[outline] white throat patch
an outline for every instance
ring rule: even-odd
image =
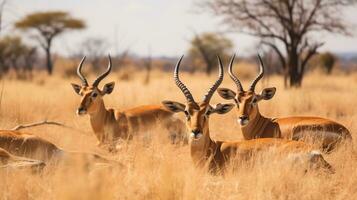
[[[241,124],[239,125],[244,126],[248,124],[249,120],[247,119],[241,120],[243,119],[238,118],[238,121],[237,119],[238,124]]]
[[[190,135],[190,139],[195,140],[201,139],[200,138],[204,135],[202,133],[198,133],[198,134],[191,133]]]

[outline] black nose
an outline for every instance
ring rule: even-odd
[[[198,129],[193,129],[192,132],[193,133],[196,135],[200,133],[200,130]]]
[[[239,119],[243,121],[244,120],[248,120],[248,116],[244,115],[242,116],[240,116]]]

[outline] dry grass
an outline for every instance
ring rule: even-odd
[[[8,172],[0,170],[0,199],[196,199],[357,199],[357,159],[351,152],[343,148],[325,157],[336,169],[336,173],[332,175],[315,172],[303,173],[295,167],[278,162],[272,157],[263,158],[254,166],[242,165],[233,173],[229,172],[224,176],[212,176],[199,169],[195,169],[191,161],[188,147],[177,147],[155,140],[145,146],[141,140],[133,142],[113,157],[126,165],[126,170],[111,168],[94,170],[90,174],[76,165],[62,169],[46,169],[43,175],[35,175],[20,171]],[[46,119],[59,121],[78,129],[78,131],[52,126],[28,129],[27,131],[45,138],[67,150],[93,151],[106,154],[95,146],[96,141],[91,129],[88,117],[76,117],[75,110],[80,98],[71,90],[70,82],[80,82],[76,79],[63,79],[59,76],[48,78],[40,75],[31,82],[4,80],[4,88],[0,111],[0,129],[9,129],[20,123],[27,123]],[[274,117],[290,115],[317,115],[337,120],[348,127],[356,139],[357,127],[357,109],[355,105],[357,97],[357,74],[329,77],[313,73],[305,79],[303,89],[284,90],[281,78],[272,77],[264,82],[264,86],[276,86],[278,90],[274,98],[268,102],[260,102],[260,110],[264,115]],[[113,74],[102,83],[111,80],[116,80],[116,86],[113,93],[105,98],[106,106],[123,109],[144,104],[159,104],[163,99],[184,101],[183,96],[175,86],[169,73],[154,72],[149,85],[143,86],[144,73],[138,74],[127,81],[119,81],[119,74]],[[235,118],[235,111],[222,116],[211,116],[211,131],[215,139],[236,139],[241,137]],[[206,77],[201,74],[183,74],[182,78],[197,99],[203,96],[215,77]],[[232,83],[227,76],[222,86],[233,88]],[[216,93],[211,103],[225,102]],[[154,131],[150,133],[160,137],[160,132]],[[256,91],[262,89],[263,85],[259,84]],[[248,86],[249,82],[243,80],[244,85]]]

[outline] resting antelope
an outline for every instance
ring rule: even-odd
[[[282,138],[298,140],[308,137],[308,138],[319,139],[322,144],[323,149],[330,151],[343,139],[347,139],[351,140],[351,136],[349,130],[342,125],[331,120],[318,117],[309,117],[297,116],[281,118],[267,118],[261,115],[258,108],[258,102],[262,100],[270,100],[274,95],[276,91],[276,87],[266,88],[259,94],[255,93],[255,87],[258,82],[264,75],[264,65],[262,60],[258,54],[260,65],[260,72],[250,85],[249,90],[245,91],[239,79],[232,73],[232,67],[235,55],[232,56],[229,66],[228,71],[231,78],[237,86],[237,93],[227,88],[219,88],[218,92],[221,97],[228,100],[234,100],[237,106],[238,114],[238,119],[244,139],[248,140],[256,138]]]
[[[111,163],[115,164],[116,162],[102,157],[96,154],[80,152],[74,152],[66,151],[58,147],[54,144],[42,138],[32,134],[9,130],[0,130],[0,147],[8,152],[13,155],[34,159],[46,162],[54,162],[56,163],[66,161],[71,161],[77,159],[81,159],[86,162],[91,163]]]
[[[209,124],[209,116],[214,113],[220,114],[224,114],[230,111],[234,106],[234,104],[218,104],[214,107],[210,105],[210,99],[221,83],[223,79],[223,69],[221,61],[218,56],[219,64],[219,74],[218,79],[208,91],[201,102],[196,102],[188,88],[179,80],[179,68],[182,56],[175,67],[174,78],[176,84],[183,93],[186,98],[186,104],[184,104],[172,101],[162,101],[163,105],[173,112],[184,112],[186,116],[186,122],[187,128],[190,134],[189,143],[191,156],[195,165],[198,166],[202,166],[208,164],[210,170],[224,170],[224,169],[231,158],[238,156],[238,158],[251,158],[252,153],[259,152],[264,152],[275,148],[277,154],[285,158],[294,157],[313,165],[330,169],[331,167],[323,158],[321,154],[314,150],[308,145],[299,141],[276,139],[277,138],[256,139],[248,141],[246,140],[237,142],[215,141],[210,137]]]
[[[77,115],[82,115],[89,114],[92,128],[99,142],[98,145],[109,145],[109,150],[115,150],[116,142],[120,139],[130,139],[134,134],[162,126],[166,130],[171,133],[171,138],[175,143],[175,139],[183,139],[184,131],[184,123],[180,120],[174,117],[174,113],[167,110],[162,106],[158,105],[146,105],[120,111],[121,110],[108,109],[106,108],[103,100],[103,96],[112,92],[114,88],[115,83],[111,82],[104,85],[102,89],[98,88],[99,83],[109,74],[112,68],[112,63],[109,55],[109,64],[106,71],[95,80],[92,85],[89,85],[86,79],[82,74],[81,70],[85,58],[84,56],[77,68],[77,74],[82,81],[82,85],[72,84],[74,91],[82,97],[80,104],[77,110]]]
[[[41,170],[45,165],[45,163],[41,161],[27,158],[16,156],[15,156],[11,154],[7,151],[1,148],[0,149],[0,170],[3,169],[25,169],[29,168],[32,170]]]

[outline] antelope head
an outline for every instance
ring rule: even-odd
[[[93,84],[89,85],[88,82],[82,73],[82,68],[86,57],[84,56],[77,68],[77,74],[83,83],[80,85],[72,83],[72,86],[75,92],[82,97],[81,100],[80,104],[77,110],[77,114],[79,115],[92,114],[97,112],[100,108],[101,104],[103,104],[103,99],[102,99],[104,95],[109,94],[113,91],[115,84],[114,82],[111,82],[104,85],[102,89],[98,88],[99,83],[109,74],[112,68],[112,63],[110,55],[108,55],[109,63],[107,69],[104,73],[97,77],[93,83]]]
[[[202,136],[205,138],[209,137],[209,129],[208,120],[210,115],[214,113],[224,114],[230,111],[234,106],[234,104],[218,104],[214,107],[210,105],[210,101],[212,96],[217,89],[221,83],[223,79],[223,69],[221,61],[218,56],[219,66],[219,74],[218,79],[208,91],[203,98],[202,102],[196,102],[193,97],[191,93],[185,85],[180,81],[179,76],[179,68],[183,55],[179,60],[175,68],[174,73],[174,78],[175,82],[178,87],[182,92],[186,98],[186,103],[184,104],[178,102],[172,101],[163,101],[162,104],[169,110],[173,112],[183,112],[186,116],[186,123],[190,136],[191,141],[197,141],[201,140]]]
[[[218,91],[219,95],[223,98],[229,100],[233,99],[237,105],[238,113],[238,123],[242,126],[246,126],[250,120],[255,118],[259,113],[258,107],[257,103],[262,100],[270,100],[274,95],[276,91],[276,87],[267,88],[263,89],[260,94],[255,93],[255,87],[264,74],[264,65],[260,56],[258,54],[258,58],[260,63],[260,72],[250,85],[249,90],[245,91],[239,79],[233,74],[232,67],[234,61],[235,55],[233,55],[229,65],[228,72],[231,78],[235,83],[237,87],[237,93],[231,90],[226,88],[219,88]]]

